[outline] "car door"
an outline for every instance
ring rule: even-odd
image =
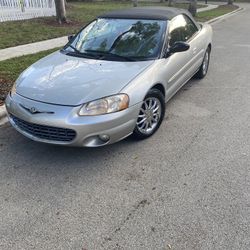
[[[188,42],[191,47],[186,51],[175,53],[171,55],[167,58],[166,72],[167,78],[167,96],[168,100],[194,73],[192,65],[192,61],[193,55],[197,53],[196,43],[192,43],[192,39],[198,31],[198,29],[195,24],[194,27],[189,23],[187,18],[189,18],[182,14],[172,19],[169,25],[168,34],[168,40],[167,47],[169,48],[174,45],[174,43],[179,41]]]
[[[189,70],[189,78],[193,76],[199,68],[202,63],[205,51],[204,43],[204,39],[200,34],[201,28],[196,25],[188,16],[184,15],[183,15],[186,21],[186,24],[184,32],[185,34],[184,40],[189,43],[190,47],[191,57],[188,68]]]

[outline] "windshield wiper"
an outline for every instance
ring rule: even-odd
[[[106,51],[90,50],[83,50],[86,52],[92,53],[102,56],[108,56],[116,58],[118,58],[128,61],[135,61],[135,59],[130,57],[124,56],[123,56],[116,54]]]
[[[90,53],[85,53],[80,51],[70,44],[68,44],[66,48],[70,47],[71,48],[75,51],[74,52],[70,51],[67,51],[66,49],[66,53],[72,54],[73,56],[73,54],[79,57],[95,58],[97,57],[96,54]]]
[[[81,52],[73,46],[70,44],[69,43],[68,47],[72,48],[74,51],[80,54],[81,54]]]

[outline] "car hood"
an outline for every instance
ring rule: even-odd
[[[154,61],[139,61],[135,62],[113,61],[98,60],[68,56],[60,52],[55,52],[32,65],[20,75],[16,82],[16,89],[17,93],[25,97],[38,101],[55,104],[76,106],[103,97],[119,93],[119,91],[135,77],[152,63]]]

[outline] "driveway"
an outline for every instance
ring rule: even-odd
[[[0,128],[0,249],[54,249],[77,249],[81,250],[104,249],[147,250],[189,249],[196,250],[220,249],[231,250],[237,249],[246,250],[250,249],[250,68],[250,34],[249,30],[250,16],[250,5],[246,10],[214,25],[214,41],[210,69],[206,78],[202,81],[192,80],[177,94],[167,106],[166,118],[158,132],[150,139],[139,142],[128,139],[114,145],[94,149],[57,147],[33,142],[20,135],[8,125]]]

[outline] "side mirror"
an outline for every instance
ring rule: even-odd
[[[187,51],[190,47],[190,45],[188,43],[180,41],[178,41],[174,43],[168,50],[166,54],[166,57],[172,54],[179,52]]]
[[[72,38],[73,39],[75,35],[69,35],[68,38],[69,43],[71,40],[72,42]]]

